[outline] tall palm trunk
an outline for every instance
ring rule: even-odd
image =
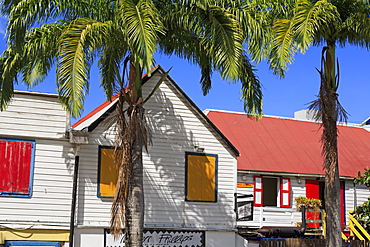
[[[335,91],[327,87],[327,83],[324,82],[322,86],[323,96],[320,91],[320,97],[322,97],[322,102],[324,102],[322,110],[323,135],[322,133],[323,150],[325,159],[325,189],[324,193],[325,201],[325,209],[327,213],[327,217],[326,219],[327,223],[330,227],[327,228],[326,239],[327,243],[326,246],[341,246],[341,242],[340,205],[340,189],[338,159],[337,136],[337,110],[336,112],[337,95]]]
[[[119,172],[115,196],[112,206],[111,230],[115,237],[121,234],[123,226],[125,229],[125,246],[132,247],[141,247],[143,238],[144,214],[143,166],[142,153],[143,147],[147,148],[148,141],[150,143],[150,135],[145,118],[145,112],[141,95],[141,74],[133,62],[130,62],[129,83],[128,89],[124,88],[121,90],[117,107],[117,119],[116,124],[117,130],[115,146],[116,150],[115,155],[117,164],[119,164]],[[138,82],[140,86],[136,87]]]
[[[144,201],[143,178],[143,169],[142,150],[143,144],[140,138],[136,138],[136,140],[133,140],[131,154],[131,160],[132,164],[129,181],[128,187],[128,191],[126,201],[126,212],[125,216],[126,234],[125,246],[136,247],[141,247],[142,245],[143,234],[144,218]],[[141,106],[134,114],[138,114],[142,116],[134,116],[138,119],[141,119],[143,116],[144,110]]]
[[[325,209],[327,213],[327,216],[326,220],[328,225],[326,235],[326,247],[342,246],[340,216],[340,185],[339,176],[337,140],[338,132],[337,126],[338,116],[344,112],[339,103],[337,91],[338,83],[336,76],[335,68],[336,64],[335,59],[335,42],[327,42],[327,47],[324,47],[322,56],[323,68],[319,71],[321,79],[320,91],[318,100],[313,103],[310,108],[314,108],[318,109],[318,117],[322,122],[323,133],[321,139],[323,146],[323,150],[322,152],[325,159],[324,163],[325,169],[325,188],[324,192],[325,202]]]

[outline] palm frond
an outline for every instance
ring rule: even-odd
[[[288,67],[288,65],[292,63],[294,54],[297,52],[297,49],[293,42],[294,32],[295,32],[294,27],[294,22],[289,19],[280,19],[275,22],[274,27],[275,33],[275,37],[273,41],[273,46],[270,53],[269,57],[270,67],[274,73],[280,75],[278,76],[284,77],[284,74]]]
[[[156,49],[156,45],[158,38],[158,33],[164,33],[164,28],[159,17],[158,11],[151,0],[141,0],[137,2],[130,0],[122,0],[119,10],[120,17],[123,21],[122,25],[123,33],[125,33],[127,42],[130,48],[131,55],[133,56],[134,61],[140,64],[140,67],[146,69],[150,74],[150,70],[153,65],[153,57]]]
[[[364,6],[365,11],[361,12],[354,13],[343,22],[340,38],[338,39],[339,45],[344,46],[347,42],[353,45],[362,47],[370,49],[370,11],[369,7]]]
[[[34,28],[27,32],[25,38],[25,42],[23,48],[23,54],[24,66],[22,69],[23,80],[21,81],[29,87],[33,87],[45,79],[55,60],[58,54],[58,39],[63,31],[68,25],[64,22],[55,22],[57,23],[46,24],[38,28]]]
[[[104,39],[109,33],[106,32],[106,24],[86,18],[78,18],[62,33],[60,40],[60,47],[57,70],[58,91],[60,96],[61,101],[69,110],[73,116],[79,116],[83,107],[84,99],[89,89],[89,71],[92,63],[93,53],[96,49],[100,48]]]
[[[18,50],[20,50],[24,41],[26,30],[38,23],[42,23],[53,22],[57,18],[71,19],[79,17],[92,17],[101,20],[108,17],[111,14],[106,12],[112,8],[109,8],[109,3],[105,1],[98,0],[91,4],[91,2],[85,1],[63,0],[64,1],[52,0],[4,0],[0,11],[9,18],[7,29],[8,39],[9,44],[15,44]],[[105,4],[105,9],[101,6]]]
[[[221,72],[221,76],[226,79],[234,79],[237,77],[238,69],[240,65],[240,60],[242,52],[243,36],[239,24],[233,15],[225,9],[223,9],[217,6],[208,6],[204,9],[198,9],[199,19],[194,21],[203,23],[198,37],[202,38],[200,40],[201,44],[208,53],[208,56],[212,58],[214,66]]]
[[[256,75],[256,70],[250,62],[246,56],[244,56],[242,62],[243,60],[243,65],[240,72],[240,79],[242,87],[241,90],[241,97],[244,103],[244,110],[245,112],[254,116],[258,119],[262,117],[262,100],[263,96],[261,83]]]
[[[99,51],[99,56],[100,58],[98,62],[99,72],[100,70],[101,82],[100,87],[104,89],[108,101],[111,99],[112,95],[118,93],[121,88],[122,81],[123,79],[120,74],[121,65],[123,60],[127,55],[129,51],[129,49],[122,34],[120,29],[115,27],[114,23],[109,23],[111,24],[107,24],[108,33],[113,33],[116,35],[108,35],[105,40],[104,44]]]
[[[14,89],[14,83],[17,83],[17,76],[21,68],[21,56],[17,53],[11,47],[4,51],[0,58],[0,111],[4,111],[7,107],[8,104],[11,100],[13,95]]]
[[[293,18],[295,34],[294,37],[300,52],[304,53],[311,45],[315,37],[318,36],[327,35],[329,28],[333,33],[337,31],[335,27],[339,20],[339,15],[335,7],[331,3],[324,0],[313,2],[306,0],[302,0],[297,3],[296,12]],[[330,36],[333,34],[329,34]]]

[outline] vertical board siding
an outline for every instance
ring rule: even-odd
[[[224,144],[220,142],[218,135],[199,117],[199,113],[195,111],[189,105],[169,82],[164,82],[145,106],[148,124],[152,131],[152,139],[153,143],[148,149],[148,153],[143,151],[144,173],[145,208],[145,227],[176,227],[180,228],[195,227],[206,229],[235,229],[234,205],[235,177],[236,161]],[[97,187],[98,145],[112,146],[114,142],[114,127],[109,128],[102,123],[89,136],[89,145],[83,145],[81,151],[78,202],[78,225],[83,226],[94,226],[107,227],[109,223],[112,198],[97,198]],[[205,154],[218,154],[218,189],[217,202],[185,202],[185,152],[195,152],[195,146],[205,148]],[[150,81],[145,84],[145,94],[149,94],[149,89],[155,85],[158,76],[154,76]]]

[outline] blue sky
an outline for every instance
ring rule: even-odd
[[[263,85],[264,102],[263,107],[263,114],[287,117],[293,117],[294,112],[307,108],[307,104],[316,98],[319,88],[319,76],[315,68],[320,68],[321,48],[312,47],[304,54],[298,54],[286,74],[285,78],[281,79],[271,73],[266,63],[257,64],[257,73]],[[337,49],[340,66],[340,75],[339,98],[343,106],[350,115],[348,122],[353,123],[361,123],[370,116],[370,110],[368,100],[370,93],[370,53],[365,49],[349,46]],[[170,75],[175,81],[198,106],[201,110],[208,109],[214,109],[243,112],[243,103],[240,99],[240,84],[229,84],[221,80],[216,73],[213,77],[213,86],[208,96],[203,96],[199,82],[200,72],[198,67],[178,58],[160,55],[156,56],[156,63],[161,65],[166,70],[173,66]],[[86,115],[105,100],[104,92],[99,88],[99,76],[96,68],[92,69],[90,92],[85,103],[85,109],[82,115]],[[47,79],[39,85],[31,89],[27,89],[22,85],[17,85],[15,89],[40,92],[55,93],[55,79],[53,70]],[[4,34],[6,19],[0,16],[0,47],[1,53],[5,48]]]

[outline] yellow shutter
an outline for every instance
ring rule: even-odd
[[[101,147],[100,149],[99,176],[99,188],[98,195],[102,197],[114,197],[118,175],[118,168],[116,164],[114,162],[114,149],[112,148],[105,148]]]
[[[188,154],[187,157],[187,200],[194,201],[201,201],[216,202],[216,174],[217,156],[212,155],[194,154]]]

